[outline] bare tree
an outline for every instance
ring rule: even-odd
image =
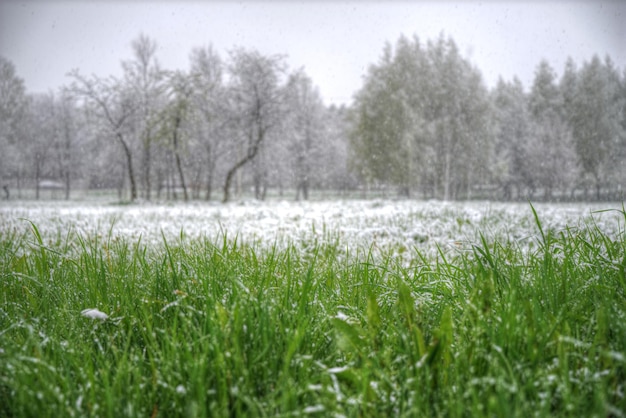
[[[141,139],[142,150],[141,165],[141,181],[145,198],[150,200],[152,187],[151,180],[152,148],[156,126],[159,122],[158,117],[160,110],[160,102],[165,89],[164,80],[164,73],[160,68],[156,56],[157,42],[142,34],[131,43],[134,59],[122,63],[125,74],[125,80],[128,85],[128,89],[134,92],[134,96],[137,101],[137,110],[135,116],[136,129]]]
[[[106,79],[101,79],[94,76],[90,78],[83,77],[75,70],[69,73],[74,80],[69,91],[84,100],[85,104],[93,109],[93,116],[102,123],[107,130],[118,142],[123,150],[126,161],[126,166],[130,188],[130,197],[131,201],[137,200],[137,188],[134,169],[132,148],[129,139],[129,124],[136,111],[137,106],[130,93],[120,81],[113,77]]]
[[[228,202],[230,198],[230,188],[234,175],[244,166],[255,159],[264,141],[268,136],[269,132],[279,124],[281,118],[284,92],[279,88],[280,75],[283,71],[283,59],[277,56],[266,57],[255,51],[248,51],[239,48],[231,54],[231,63],[229,70],[231,79],[230,92],[232,114],[237,126],[238,136],[235,140],[242,150],[231,167],[227,171],[223,189],[224,193],[223,202]]]
[[[32,103],[29,109],[29,114],[28,123],[26,127],[26,147],[30,162],[33,171],[31,174],[35,189],[35,198],[40,199],[40,190],[43,178],[50,177],[52,148],[57,140],[57,135],[55,123],[56,117],[56,112],[54,100],[54,96],[52,93],[32,96]]]
[[[189,77],[183,73],[178,71],[170,74],[168,81],[169,87],[169,102],[162,114],[162,124],[165,136],[170,138],[169,144],[174,155],[176,167],[180,184],[183,190],[184,201],[188,201],[189,198],[181,158],[181,151],[185,134],[185,126],[188,122],[190,103],[190,98],[192,94],[192,86]]]
[[[77,146],[78,138],[81,127],[80,113],[76,107],[75,100],[66,89],[62,89],[60,95],[56,96],[53,104],[55,108],[55,120],[53,121],[56,132],[55,137],[56,141],[53,148],[57,174],[63,183],[66,201],[70,198],[71,184],[73,179],[80,170],[81,160]]]
[[[211,198],[218,160],[226,151],[225,147],[226,129],[229,122],[228,108],[222,76],[223,65],[219,56],[210,46],[205,48],[197,48],[192,51],[190,58],[190,73],[193,90],[191,99],[192,103],[190,114],[193,134],[191,140],[192,146],[197,147],[198,153],[195,157],[199,160],[199,166],[196,170],[196,177],[200,176],[205,170],[206,182],[206,201]],[[195,183],[200,183],[198,178]]]

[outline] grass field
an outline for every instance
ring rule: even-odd
[[[626,409],[626,214],[623,209],[583,216],[572,208],[550,211],[550,206],[491,207],[430,204],[420,208],[401,202],[360,203],[363,213],[354,215],[355,206],[253,205],[171,208],[163,218],[161,207],[73,209],[69,207],[3,207],[0,223],[0,416],[20,417],[99,416],[113,417],[238,416],[519,416],[624,417]],[[232,221],[238,209],[243,223]]]

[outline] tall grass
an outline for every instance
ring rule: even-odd
[[[532,252],[516,247],[514,242],[491,242],[485,237],[468,252],[429,259],[416,251],[410,268],[390,256],[361,253],[347,254],[341,244],[312,244],[305,250],[254,247],[225,236],[215,241],[184,238],[155,247],[108,237],[67,235],[45,244],[35,224],[29,235],[0,231],[0,416],[104,416],[109,417],[164,416],[520,416],[624,416],[626,372],[626,239],[622,226],[617,238],[610,238],[592,223],[557,231],[545,231],[537,217],[538,243]],[[105,321],[80,315],[86,308],[95,308],[109,315]]]

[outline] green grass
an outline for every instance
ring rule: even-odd
[[[122,240],[68,234],[45,244],[35,224],[28,235],[0,230],[0,416],[17,417],[102,416],[106,417],[247,416],[449,416],[453,417],[514,416],[623,416],[626,409],[626,239],[622,226],[617,238],[610,238],[591,223],[557,232],[544,231],[538,218],[539,237],[533,251],[517,248],[514,242],[489,242],[485,237],[468,253],[429,259],[417,253],[408,268],[390,256],[355,253],[345,256],[345,246],[313,244],[306,250],[253,247],[225,237],[217,241],[180,239],[154,248]],[[110,315],[105,321],[83,317],[80,311],[94,307]]]

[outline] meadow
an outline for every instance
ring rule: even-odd
[[[99,202],[3,202],[0,206],[0,416],[103,416],[110,417],[161,416],[450,416],[454,417],[519,416],[626,416],[626,213],[622,205],[505,204],[482,202],[456,203],[377,200],[333,202],[240,202],[229,204],[112,205]]]

